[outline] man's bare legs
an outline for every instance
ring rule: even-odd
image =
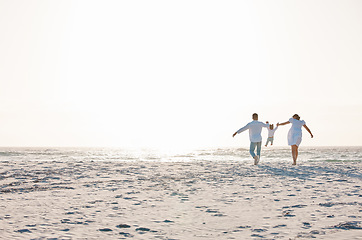
[[[298,147],[297,145],[293,145],[291,146],[292,150],[293,164],[294,165],[296,165],[296,163],[298,155]]]

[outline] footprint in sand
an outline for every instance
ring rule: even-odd
[[[146,232],[147,230],[147,232],[151,230],[148,228],[142,227],[138,227],[140,228],[136,228],[136,231],[141,231]]]
[[[311,228],[311,224],[307,222],[303,222],[303,227],[301,228],[307,229]]]
[[[167,223],[174,223],[174,221],[169,220],[165,220],[162,222]]]
[[[283,216],[286,217],[295,217],[296,215],[291,214],[291,211],[285,211],[287,212],[283,212]]]
[[[281,225],[277,225],[272,228],[277,228],[286,227],[288,225],[282,224]]]
[[[244,229],[248,229],[252,227],[247,225],[245,226],[240,226],[237,228]]]
[[[119,234],[125,237],[132,237],[134,236],[129,233],[124,232],[120,232]]]
[[[30,233],[32,232],[28,229],[21,229],[14,232],[25,233]]]
[[[252,232],[263,232],[267,231],[267,229],[252,229]]]
[[[360,230],[362,229],[361,222],[359,221],[353,221],[349,222],[341,223],[332,227],[333,228],[337,229],[350,230],[354,230],[358,229]]]
[[[103,229],[99,229],[99,231],[103,232],[107,232],[114,231],[112,229],[108,228],[101,228]]]
[[[209,213],[218,213],[218,210],[212,209],[207,209],[206,212]]]
[[[256,238],[264,238],[264,236],[257,234],[252,234],[251,237]]]
[[[142,227],[138,227],[140,228],[136,228],[136,231],[141,234],[146,234],[144,233],[150,232],[154,233],[158,231],[155,231],[148,228]]]
[[[131,226],[127,224],[120,224],[115,227],[119,228],[131,228]]]

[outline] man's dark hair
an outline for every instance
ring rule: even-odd
[[[253,120],[258,120],[258,114],[256,113],[255,112],[252,116]]]

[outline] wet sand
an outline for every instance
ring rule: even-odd
[[[288,162],[262,163],[258,166],[252,166],[252,162],[222,161],[163,162],[149,161],[65,161],[1,161],[0,166],[0,239],[178,239],[362,239],[362,166],[360,162],[306,162],[294,167]]]

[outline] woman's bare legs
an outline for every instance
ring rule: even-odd
[[[292,150],[293,164],[294,165],[296,165],[296,163],[298,155],[298,147],[297,145],[293,145],[291,146]]]

